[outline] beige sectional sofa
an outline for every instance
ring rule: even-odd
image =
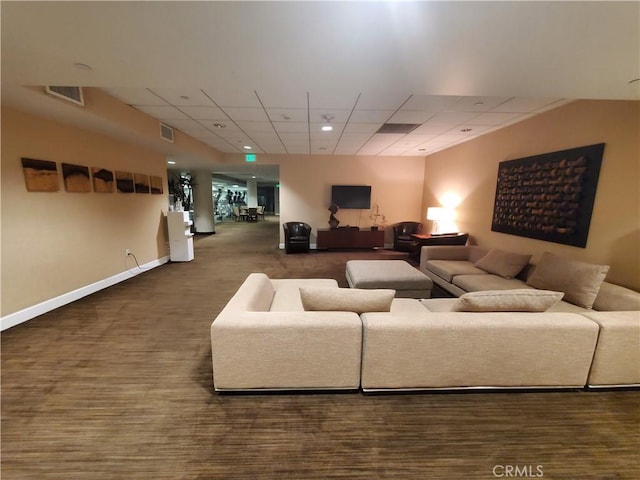
[[[341,289],[333,279],[270,279],[261,272],[249,276],[211,325],[213,378],[216,391],[253,390],[355,390],[360,388],[364,391],[481,388],[551,388],[606,387],[640,385],[640,311],[599,311],[559,307],[537,312],[511,311],[474,312],[458,310],[463,299],[423,299],[393,298],[393,291]],[[613,307],[622,299],[629,301],[628,292],[611,285],[600,291],[600,305]],[[514,296],[518,299],[529,296],[522,294],[534,290],[521,290]],[[542,291],[532,297],[555,295]],[[315,306],[309,299],[312,291],[316,300]]]

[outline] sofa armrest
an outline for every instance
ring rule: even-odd
[[[477,246],[466,245],[464,246],[423,246],[421,250],[420,263],[421,270],[428,260],[434,260],[475,261],[485,255],[488,251],[487,249]]]
[[[601,329],[588,382],[589,386],[601,386],[606,387],[615,386],[640,385],[640,311],[612,312],[598,312],[592,311],[582,314],[586,317],[597,323]]]
[[[211,324],[211,338],[214,386],[216,390],[273,389],[303,389],[307,388],[324,389],[338,388],[347,389],[358,388],[360,378],[362,326],[359,315],[351,312],[240,312],[232,315],[221,315]]]

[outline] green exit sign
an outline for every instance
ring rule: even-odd
[[[245,156],[245,161],[248,162],[255,162],[256,160],[256,154],[250,153],[246,153]]]

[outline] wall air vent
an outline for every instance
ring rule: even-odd
[[[160,137],[172,143],[174,142],[174,129],[166,124],[160,123]]]
[[[51,95],[58,97],[84,107],[84,101],[83,96],[82,87],[74,86],[46,86],[46,92]]]
[[[376,133],[402,134],[408,134],[421,124],[415,124],[393,123],[385,123],[378,129]]]

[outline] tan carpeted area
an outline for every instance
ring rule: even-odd
[[[640,470],[640,395],[638,391],[586,392],[431,393],[367,396],[357,393],[340,394],[216,395],[212,389],[209,325],[249,272],[264,272],[273,277],[336,278],[345,287],[344,271],[346,259],[405,258],[393,252],[328,252],[288,255],[278,249],[279,225],[274,217],[254,224],[228,222],[218,226],[216,235],[196,237],[194,262],[167,264],[2,333],[2,480],[57,479],[351,479],[486,479],[506,477],[507,469],[557,479],[636,479]]]

